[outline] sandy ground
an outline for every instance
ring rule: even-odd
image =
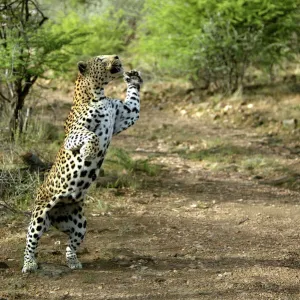
[[[178,129],[196,143],[208,136],[223,136],[245,142],[258,137],[245,130],[229,129],[154,108],[145,108],[136,126],[116,137],[112,145],[133,151],[136,157],[143,158],[152,157],[152,162],[162,165],[162,169],[157,176],[138,179],[139,187],[135,189],[123,189],[120,193],[113,189],[93,191],[109,206],[103,214],[92,200],[87,209],[88,232],[80,251],[80,258],[83,264],[83,270],[71,271],[64,264],[65,235],[52,229],[41,239],[38,257],[40,268],[37,273],[23,275],[21,271],[23,251],[28,220],[24,217],[12,218],[0,217],[0,300],[25,299],[42,299],[187,299],[300,299],[300,262],[299,241],[300,221],[299,192],[270,186],[236,172],[226,171],[212,171],[204,167],[203,162],[187,160],[169,150],[163,138],[152,137],[162,128],[170,126],[175,136]]]

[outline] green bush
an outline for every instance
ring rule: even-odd
[[[232,92],[244,84],[244,76],[249,66],[253,65],[270,70],[274,64],[279,64],[286,58],[291,59],[298,52],[299,18],[299,0],[278,1],[274,0],[226,0],[222,1],[214,0],[189,0],[183,2],[179,0],[169,0],[162,2],[154,0],[147,0],[145,7],[145,22],[139,27],[139,40],[136,46],[138,51],[152,63],[158,72],[167,73],[177,76],[189,78],[196,87],[206,87],[213,86],[224,91]]]
[[[81,59],[86,59],[92,56],[103,54],[110,54],[119,53],[125,49],[126,36],[131,32],[126,22],[121,20],[124,14],[121,10],[113,12],[111,8],[109,8],[99,16],[92,15],[87,18],[74,11],[59,15],[51,28],[52,32],[56,34],[60,32],[67,34],[76,31],[86,35],[84,43],[77,43],[75,42],[66,47],[66,51],[73,54],[70,60],[64,62],[63,66],[67,66],[69,69],[73,68],[77,61]]]
[[[12,139],[17,132],[22,133],[23,129],[22,111],[27,97],[33,86],[38,78],[44,76],[46,71],[51,70],[62,71],[65,62],[69,60],[71,55],[66,51],[66,47],[69,47],[75,43],[81,42],[85,34],[79,31],[71,30],[67,34],[62,31],[54,32],[48,19],[40,8],[38,0],[17,0],[15,1],[5,1],[0,4],[0,20],[1,24],[0,41],[0,112],[5,111],[9,118],[9,126]]]

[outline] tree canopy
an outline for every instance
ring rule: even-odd
[[[16,129],[16,122],[23,107],[25,99],[37,78],[51,74],[56,77],[63,76],[68,77],[68,71],[73,69],[76,61],[100,54],[124,53],[130,59],[137,61],[144,71],[190,80],[195,87],[204,89],[211,88],[228,93],[232,93],[245,84],[245,75],[251,66],[271,75],[275,67],[281,66],[286,61],[291,62],[296,59],[299,51],[299,8],[300,0],[222,0],[168,0],[164,1],[150,0],[131,0],[127,1],[117,0],[74,0],[70,1],[46,0],[0,0],[0,7],[0,81],[0,106],[8,107],[13,120],[12,128]]]
[[[274,0],[226,0],[222,1],[192,0],[185,1],[175,0],[169,0],[162,2],[154,0],[149,0],[145,2],[144,22],[140,27],[137,47],[141,53],[153,59],[161,69],[180,76],[184,74],[196,84],[203,80],[208,84],[213,83],[221,86],[223,90],[232,91],[242,84],[245,72],[250,65],[254,65],[260,68],[268,68],[286,58],[293,59],[298,52],[299,46],[299,0],[278,1]]]

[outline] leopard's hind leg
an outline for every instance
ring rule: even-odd
[[[35,254],[38,244],[38,242],[44,232],[47,231],[50,225],[50,220],[48,214],[48,208],[43,208],[39,206],[36,206],[32,215],[27,234],[25,251],[24,254],[24,262],[22,270],[23,273],[35,271],[39,267],[36,261]]]
[[[66,257],[67,265],[72,269],[81,269],[82,265],[78,259],[76,252],[78,248],[83,240],[86,232],[86,219],[84,215],[83,201],[70,204],[58,203],[49,213],[49,215],[52,225],[69,236],[68,244],[66,250]]]

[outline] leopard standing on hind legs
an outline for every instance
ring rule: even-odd
[[[139,89],[142,83],[140,73],[134,70],[124,73],[124,79],[127,84],[127,93],[124,101],[109,98],[104,95],[104,85],[123,74],[123,68],[118,56],[112,55],[104,55],[95,57],[87,61],[78,63],[79,74],[75,84],[75,90],[72,108],[65,123],[65,140],[57,155],[54,164],[45,180],[38,190],[34,208],[27,235],[23,269],[24,273],[34,271],[38,268],[35,255],[39,240],[44,232],[52,225],[68,235],[69,237],[66,253],[67,265],[72,269],[78,269],[83,268],[77,257],[76,251],[84,238],[86,231],[86,219],[84,215],[84,201],[86,193],[90,185],[97,177],[112,137],[134,124],[139,117],[140,105]]]

